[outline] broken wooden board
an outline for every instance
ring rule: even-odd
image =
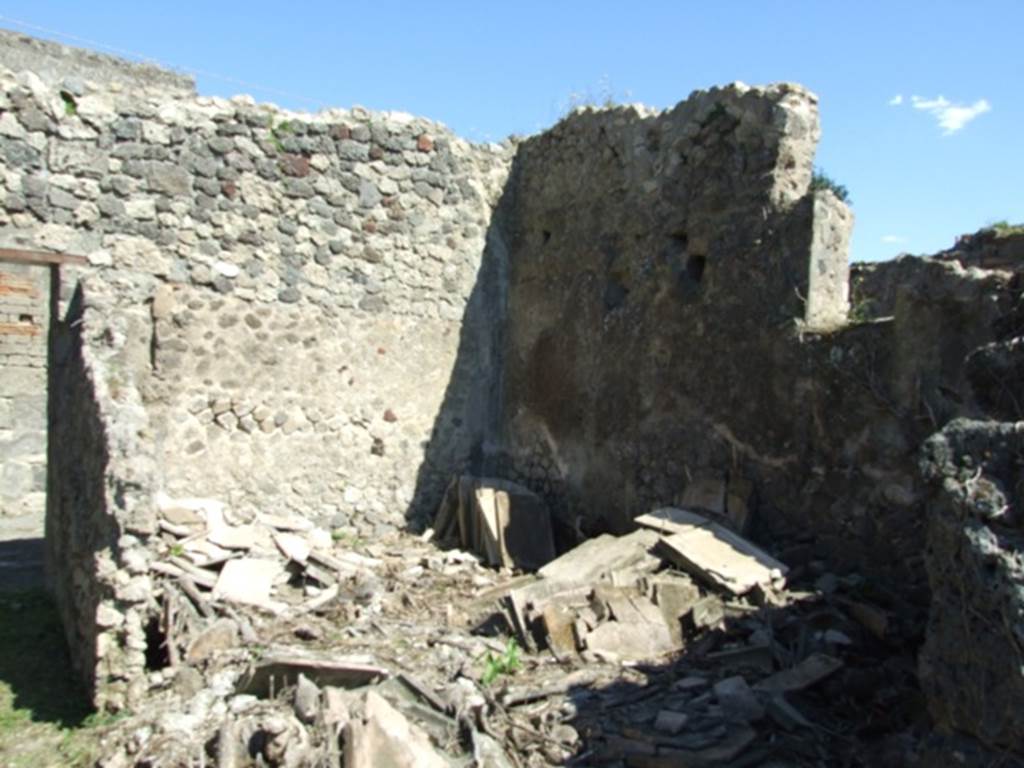
[[[488,565],[534,570],[555,558],[554,538],[549,510],[539,496],[515,483],[503,480],[461,477],[450,483],[438,511],[434,525],[439,541],[449,544],[455,543],[482,556]]]
[[[840,659],[819,653],[811,655],[790,669],[783,670],[759,682],[754,686],[755,690],[770,693],[783,693],[803,690],[819,682],[840,669],[844,665]]]
[[[256,662],[239,687],[239,692],[264,697],[271,695],[271,686],[274,693],[289,685],[296,685],[299,674],[303,674],[322,688],[328,686],[343,688],[356,688],[387,678],[389,674],[388,670],[363,658],[348,658],[313,654],[299,649],[271,649]]]
[[[736,533],[692,511],[672,508],[664,508],[635,519],[637,523],[650,529],[661,531],[667,535],[659,541],[658,550],[674,564],[716,586],[724,588],[737,595],[744,594],[759,585],[770,585],[783,578],[788,571],[785,565]]]
[[[499,529],[503,566],[535,571],[555,558],[554,539],[549,510],[539,496],[515,484],[495,481],[483,481],[493,484],[493,502]]]
[[[590,584],[599,580],[603,574],[625,569],[650,559],[650,551],[658,542],[659,536],[650,530],[640,529],[620,538],[607,533],[588,540],[539,569],[538,574],[544,579],[557,582],[581,584]]]

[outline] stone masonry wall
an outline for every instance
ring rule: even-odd
[[[291,511],[367,537],[432,513],[450,474],[465,470],[480,452],[490,415],[489,372],[476,364],[492,358],[499,310],[476,280],[495,242],[489,238],[491,215],[507,175],[509,148],[468,145],[437,124],[404,115],[335,110],[313,115],[290,114],[242,97],[231,101],[85,82],[79,95],[49,86],[32,73],[0,71],[0,246],[86,254],[89,267],[64,268],[51,381],[47,541],[52,578],[76,663],[102,706],[117,709],[131,703],[144,679],[147,622],[155,613],[146,552],[155,533],[154,494],[213,497],[225,501],[234,516]]]
[[[156,531],[156,519],[150,494],[158,481],[147,414],[134,375],[148,355],[148,312],[131,302],[124,304],[111,288],[100,280],[94,292],[81,284],[75,292],[64,320],[56,324],[50,358],[50,428],[46,539],[48,579],[62,617],[73,667],[88,687],[98,708],[120,709],[141,696],[145,687],[146,651],[152,651],[145,634],[149,621],[159,610],[149,572],[150,552],[146,543]]]
[[[87,82],[119,85],[130,88],[160,88],[168,92],[194,93],[195,85],[191,77],[148,64],[136,63],[120,58],[29,36],[13,31],[0,29],[0,65],[14,71],[31,71],[46,82],[66,90],[75,95],[81,95]]]
[[[777,339],[797,328],[841,328],[847,313],[846,245],[853,217],[832,194],[808,192],[818,129],[816,97],[795,85],[753,88],[737,85],[698,93],[668,112],[648,115],[633,108],[577,113],[520,146],[515,162],[513,191],[501,213],[511,254],[503,431],[514,473],[545,491],[571,527],[628,529],[633,516],[675,498],[701,471],[748,473],[741,463],[787,466],[795,414],[773,407],[782,394],[775,376],[782,361]]]
[[[42,267],[0,263],[0,516],[29,516],[41,522],[45,504],[46,442],[46,363],[49,322],[49,269]]]
[[[152,314],[152,352],[139,376],[163,470],[160,485],[165,492],[212,495],[251,510],[259,504],[290,508],[367,531],[380,524],[402,525],[414,496],[423,493],[423,512],[451,467],[466,464],[481,429],[468,379],[451,387],[450,375],[462,337],[461,321],[481,263],[491,212],[507,168],[507,151],[496,147],[472,147],[435,124],[405,116],[336,111],[310,116],[289,115],[241,98],[231,102],[141,90],[130,93],[94,85],[70,102],[30,73],[2,76],[0,151],[4,165],[0,242],[7,245],[87,254],[93,266],[78,273],[66,269],[66,284],[85,274],[99,275]],[[447,402],[447,420],[433,432],[442,401]]]
[[[653,114],[630,108],[579,112],[520,145],[498,220],[509,251],[500,438],[495,440],[494,471],[543,493],[557,513],[565,540],[605,530],[627,531],[636,515],[665,504],[697,504],[726,514],[749,512],[757,534],[806,538],[816,557],[896,585],[922,602],[925,495],[916,459],[920,443],[950,418],[979,412],[963,366],[969,352],[993,338],[996,320],[1008,298],[1008,275],[937,260],[911,259],[878,266],[870,279],[860,278],[854,317],[848,318],[849,284],[845,250],[853,219],[832,193],[809,191],[818,126],[815,96],[795,85],[748,88],[738,85],[697,93],[667,113]]]

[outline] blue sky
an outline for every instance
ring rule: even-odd
[[[399,109],[439,120],[470,140],[490,140],[535,132],[554,123],[576,98],[612,98],[667,108],[698,88],[739,80],[752,84],[789,80],[805,84],[820,96],[823,133],[817,164],[849,190],[857,219],[852,256],[855,260],[890,258],[900,252],[929,253],[951,246],[955,236],[1002,219],[1024,222],[1024,53],[1019,42],[1024,23],[1024,0],[960,2],[810,2],[771,0],[756,2],[584,2],[392,1],[276,2],[222,0],[159,2],[0,1],[0,26],[76,44],[95,43],[196,73],[200,93],[228,96],[242,92],[295,109],[359,104],[376,109]]]

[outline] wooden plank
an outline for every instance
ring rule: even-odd
[[[86,256],[72,254],[54,253],[16,249],[0,248],[0,262],[49,266],[74,265],[88,265],[88,260]]]

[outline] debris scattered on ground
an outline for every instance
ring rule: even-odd
[[[146,705],[111,730],[102,763],[107,768],[148,765],[295,766],[479,766],[517,768],[565,765],[830,765],[837,754],[851,755],[846,765],[870,765],[879,736],[909,730],[920,705],[911,657],[900,667],[893,652],[897,630],[857,576],[829,574],[813,562],[792,570],[725,524],[691,510],[662,509],[640,517],[638,530],[624,536],[600,535],[555,558],[546,556],[550,527],[541,526],[542,545],[527,548],[519,534],[504,536],[522,508],[530,526],[548,518],[514,488],[462,478],[439,515],[435,536],[401,536],[367,545],[332,536],[298,519],[268,515],[236,521],[224,506],[210,500],[162,501],[163,552],[159,567],[161,659],[154,659]],[[437,548],[436,541],[461,541],[464,529],[479,553]],[[542,566],[534,574],[512,571],[506,559]]]

